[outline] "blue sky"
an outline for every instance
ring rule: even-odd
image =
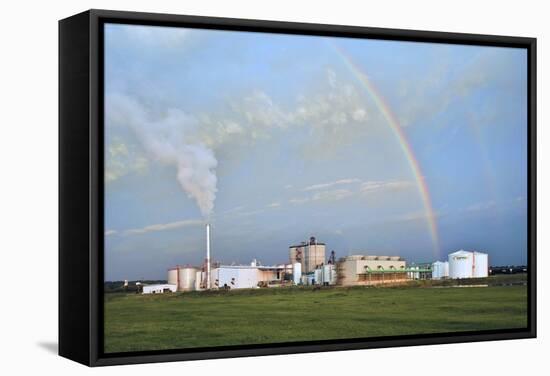
[[[411,263],[444,259],[448,253],[463,248],[489,252],[491,265],[526,263],[527,163],[526,52],[520,49],[220,31],[110,24],[105,29],[105,274],[107,280],[165,278],[167,268],[177,264],[200,264],[204,257],[204,221],[212,223],[213,258],[226,263],[247,263],[255,257],[265,264],[287,262],[289,246],[314,235],[339,256],[357,253],[402,255]],[[429,188],[440,246],[435,248],[427,222],[428,215],[407,158],[379,107],[346,64],[340,50],[344,52],[379,91],[403,130]]]

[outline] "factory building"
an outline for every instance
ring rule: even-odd
[[[337,283],[337,266],[334,264],[327,264],[320,266],[311,273],[302,276],[302,284],[307,285],[321,285],[325,286],[334,285]]]
[[[325,264],[326,252],[326,247],[325,243],[317,242],[316,238],[312,236],[308,242],[303,242],[299,245],[294,245],[289,247],[289,260],[291,265],[297,263],[301,263],[301,274],[307,274],[313,272],[320,266]]]
[[[212,284],[211,289],[235,289],[265,287],[273,287],[283,285],[286,275],[291,276],[293,272],[293,266],[284,264],[271,266],[258,265],[255,260],[249,265],[222,265],[216,266],[211,269],[210,279]],[[203,282],[206,280],[206,272],[197,271],[195,281],[195,290],[201,290],[205,287]]]
[[[449,273],[449,277],[454,279],[469,278],[483,278],[488,276],[488,254],[474,251],[468,251],[460,250],[448,255]]]
[[[444,262],[440,261],[435,261],[432,265],[432,279],[437,280],[444,279],[449,277],[449,262],[447,261]]]
[[[145,294],[156,294],[168,292],[176,292],[177,288],[178,287],[174,284],[156,284],[152,285],[143,285],[142,288],[142,293]]]
[[[339,259],[337,266],[338,284],[346,286],[359,285],[367,285],[405,281],[409,278],[405,260],[398,256],[353,255]]]

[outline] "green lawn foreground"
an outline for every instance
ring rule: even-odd
[[[509,286],[502,287],[438,288],[363,288],[335,288],[316,290],[304,288],[294,288],[247,290],[224,292],[201,292],[154,295],[114,294],[105,294],[105,319],[104,336],[106,353],[117,352],[285,342],[368,337],[527,327],[527,286]]]

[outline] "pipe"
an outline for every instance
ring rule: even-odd
[[[211,288],[211,277],[210,275],[211,271],[210,250],[210,224],[207,223],[206,226],[206,288],[209,289]]]
[[[179,291],[180,289],[180,266],[178,265],[176,266],[177,280],[177,286],[176,291]]]

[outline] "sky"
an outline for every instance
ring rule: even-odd
[[[525,264],[527,257],[527,55],[524,49],[193,29],[137,25],[109,24],[105,25],[105,280],[165,279],[167,269],[178,264],[201,265],[205,256],[205,222],[212,223],[212,258],[225,264],[247,264],[255,258],[265,265],[288,262],[288,247],[314,235],[339,257],[354,254],[398,255],[413,263],[446,260],[447,254],[460,249],[488,252],[491,265]]]

